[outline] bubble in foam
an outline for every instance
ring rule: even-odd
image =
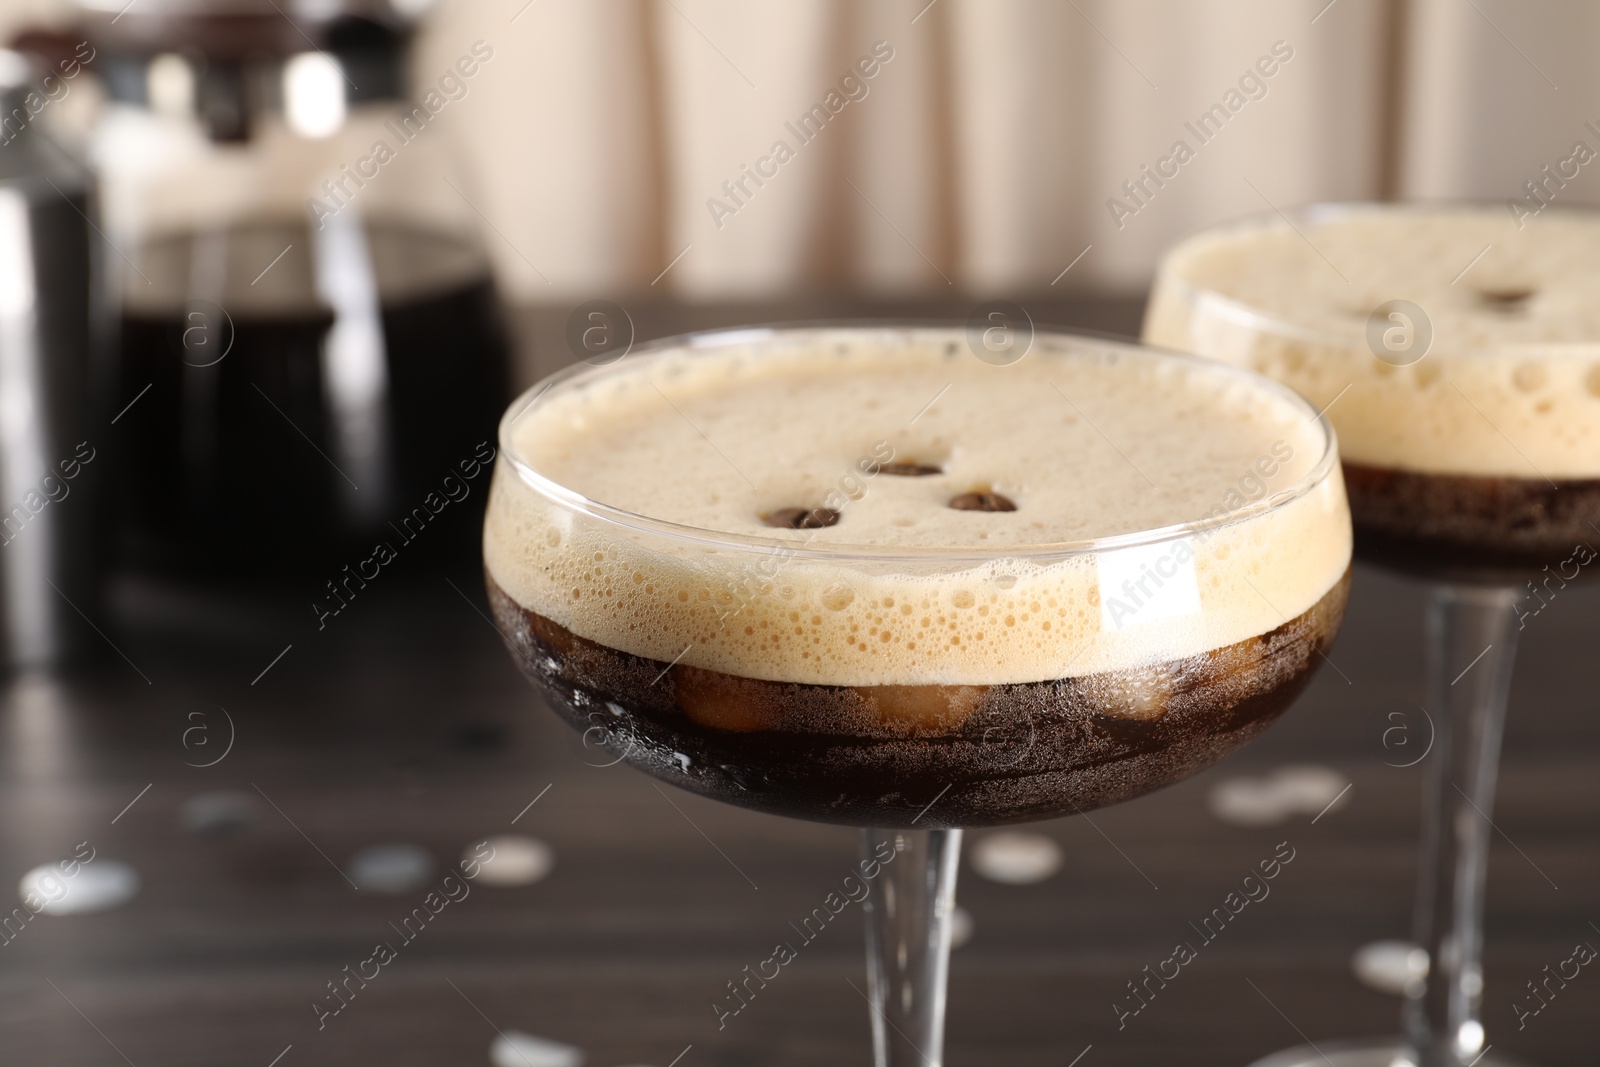
[[[822,605],[830,611],[842,611],[849,606],[856,596],[856,590],[851,589],[850,585],[831,585],[822,591]]]
[[[1543,364],[1538,362],[1525,362],[1517,366],[1513,373],[1513,382],[1518,389],[1524,392],[1534,392],[1540,389],[1547,383],[1549,375]]]

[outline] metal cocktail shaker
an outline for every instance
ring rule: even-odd
[[[61,659],[82,640],[95,640],[88,619],[97,613],[100,583],[95,484],[106,464],[101,455],[106,427],[90,425],[95,397],[92,336],[96,335],[98,303],[93,297],[98,243],[91,240],[92,179],[86,166],[34,126],[43,110],[59,99],[82,60],[63,60],[71,69],[46,69],[13,52],[0,50],[0,655],[6,667],[45,664]]]

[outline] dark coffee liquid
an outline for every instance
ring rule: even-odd
[[[639,658],[590,641],[517,604],[489,577],[488,590],[497,623],[521,668],[583,737],[595,765],[625,762],[684,789],[757,810],[809,820],[881,827],[968,827],[1051,818],[1126,800],[1187,777],[1215,763],[1259,733],[1290,705],[1322,662],[1344,612],[1348,574],[1311,609],[1268,633],[1210,652],[1132,670],[1026,684],[850,687],[770,682]],[[964,708],[959,721],[899,718],[884,712],[911,706]]]
[[[1343,467],[1355,528],[1357,553],[1362,559],[1405,573],[1442,581],[1518,585],[1561,568],[1563,580],[1593,579],[1600,568],[1571,566],[1569,561],[1590,559],[1600,544],[1600,480],[1527,478],[1420,473],[1345,463]]]
[[[117,533],[124,561],[161,570],[249,575],[325,567],[387,535],[388,523],[418,507],[483,442],[494,445],[497,422],[508,400],[508,351],[487,266],[467,246],[437,233],[377,225],[366,234],[369,292],[374,293],[384,385],[372,407],[382,426],[376,466],[348,462],[349,432],[327,379],[330,339],[338,314],[318,297],[314,233],[276,224],[205,235],[179,234],[151,244],[135,259],[149,283],[133,276],[120,330],[120,408],[133,403],[115,425],[121,521]],[[445,508],[407,554],[470,553],[482,514],[476,485],[470,503]],[[251,281],[286,246],[284,257]]]

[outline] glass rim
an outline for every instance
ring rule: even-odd
[[[838,562],[903,563],[957,562],[976,563],[1015,559],[1055,559],[1158,544],[1216,530],[1274,511],[1309,494],[1328,479],[1338,465],[1337,436],[1327,416],[1286,385],[1248,369],[1164,347],[1090,331],[1035,327],[1033,336],[1113,347],[1147,357],[1188,363],[1221,375],[1243,378],[1301,410],[1321,433],[1322,452],[1310,469],[1291,485],[1217,515],[1141,531],[1082,540],[1002,546],[884,546],[845,542],[830,543],[730,533],[654,518],[591,499],[539,472],[518,453],[511,440],[512,428],[548,394],[581,386],[615,373],[622,367],[672,351],[714,351],[757,340],[843,332],[922,331],[962,338],[967,324],[948,320],[883,319],[787,322],[729,327],[671,335],[633,346],[623,358],[601,366],[578,362],[540,380],[517,397],[504,412],[497,429],[498,459],[508,464],[525,485],[556,506],[628,530],[714,548]]]
[[[1470,212],[1486,215],[1505,210],[1503,203],[1466,200],[1428,200],[1420,201],[1316,201],[1282,211],[1270,209],[1239,216],[1188,235],[1165,251],[1157,270],[1156,284],[1173,288],[1194,307],[1204,306],[1221,318],[1261,333],[1342,349],[1365,348],[1364,324],[1354,325],[1348,334],[1314,328],[1273,314],[1193,280],[1181,273],[1175,263],[1202,243],[1225,236],[1267,229],[1295,229],[1295,223],[1315,224],[1330,219],[1366,215],[1417,215]],[[1542,341],[1510,342],[1491,349],[1443,354],[1446,359],[1497,359],[1515,355],[1593,359],[1600,348],[1600,337],[1593,341]],[[1583,216],[1600,223],[1600,207],[1578,204],[1551,204],[1542,210],[1564,215]]]

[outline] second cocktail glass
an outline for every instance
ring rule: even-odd
[[[1467,1067],[1502,1067],[1508,1061],[1487,1050],[1481,1017],[1483,896],[1500,741],[1517,639],[1529,619],[1571,582],[1591,576],[1600,538],[1600,334],[1591,319],[1600,281],[1600,214],[1556,211],[1520,224],[1500,207],[1331,205],[1289,216],[1264,216],[1186,240],[1165,257],[1147,314],[1145,340],[1255,369],[1289,384],[1327,414],[1338,429],[1359,557],[1431,582],[1426,693],[1432,731],[1414,935],[1429,956],[1428,974],[1408,991],[1403,1038],[1290,1050],[1262,1061],[1256,1067]]]
[[[1291,703],[1319,665],[1342,617],[1351,547],[1348,511],[1331,430],[1300,397],[1263,377],[1203,360],[1071,335],[1043,334],[995,353],[957,329],[875,326],[739,330],[660,341],[611,366],[571,368],[524,395],[505,417],[483,540],[488,589],[497,622],[519,664],[566,720],[620,760],[688,791],[774,814],[862,827],[863,861],[852,876],[866,906],[874,1041],[879,1067],[942,1063],[945,976],[961,829],[1053,817],[1129,799],[1199,771],[1261,731]]]

